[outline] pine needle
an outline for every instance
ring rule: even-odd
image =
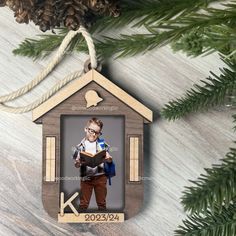
[[[218,23],[220,24],[230,17],[236,17],[230,11],[228,15],[223,13],[212,9],[208,11],[212,14],[199,17],[200,16],[196,11],[208,6],[209,3],[217,1],[209,0],[167,0],[130,1],[126,0],[123,3],[123,12],[120,17],[115,18],[109,17],[100,18],[90,31],[94,34],[109,29],[118,28],[122,27],[133,22],[133,27],[145,26],[149,30],[150,34],[121,35],[118,39],[115,38],[105,37],[97,42],[96,47],[101,58],[106,58],[118,54],[117,57],[132,56],[140,53],[144,53],[155,48],[160,47],[172,42],[175,42],[181,38],[183,34],[190,32],[193,28],[202,27]],[[28,39],[24,42],[18,48],[14,50],[14,54],[36,58],[47,56],[53,50],[58,47],[65,35],[65,31],[58,35],[46,35],[44,39],[35,40],[33,39]],[[79,48],[85,51],[84,45],[80,46],[71,48],[77,50]],[[158,32],[160,28],[162,31]]]
[[[181,199],[181,203],[183,204],[185,211],[190,211],[190,213],[195,213],[193,212],[201,213],[206,211],[210,208],[212,212],[216,212],[220,213],[223,206],[228,207],[233,198],[236,197],[236,180],[235,176],[236,172],[236,148],[230,148],[230,151],[226,155],[221,164],[213,165],[213,167],[205,170],[207,174],[201,174],[197,181],[189,181],[195,185],[191,187],[186,187],[186,189],[183,193],[183,197]],[[215,205],[219,206],[215,209]]]
[[[18,48],[13,50],[13,54],[16,55],[26,56],[34,59],[43,58],[47,56],[53,52],[57,47],[59,47],[65,35],[58,35],[52,34],[54,35],[39,35],[40,39],[30,39],[28,38],[26,39],[20,44]]]
[[[236,65],[225,61],[230,68],[231,69],[225,68],[221,69],[222,75],[218,76],[211,72],[212,76],[208,77],[205,81],[201,81],[204,85],[202,86],[195,84],[193,88],[187,91],[184,97],[171,101],[165,105],[160,114],[165,118],[169,120],[173,120],[178,119],[185,116],[190,113],[195,112],[202,110],[206,110],[214,106],[223,104],[225,99],[226,94],[228,94],[232,89],[236,87]]]
[[[208,209],[205,215],[199,214],[197,213],[191,216],[190,216],[185,220],[183,220],[183,225],[182,225],[178,227],[180,229],[175,230],[175,235],[178,236],[232,236],[236,235],[236,204],[235,200],[231,202],[227,208],[223,206],[220,212],[221,213],[216,213],[214,214],[209,210]],[[215,209],[219,209],[217,205],[215,205]]]

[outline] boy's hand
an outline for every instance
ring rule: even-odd
[[[75,159],[75,167],[78,168],[83,165],[85,161],[81,161],[80,159]]]
[[[106,154],[105,160],[110,163],[112,162],[112,157],[107,151]]]
[[[78,168],[82,165],[81,164],[80,160],[78,160],[76,159],[75,163],[75,167]]]

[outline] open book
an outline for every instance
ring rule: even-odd
[[[106,150],[101,150],[103,151],[100,151],[93,155],[93,154],[87,152],[81,151],[80,154],[80,159],[83,165],[88,166],[93,168],[104,162],[106,155]]]

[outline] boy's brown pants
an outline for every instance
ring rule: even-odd
[[[99,211],[100,210],[105,210],[106,208],[106,202],[107,188],[106,186],[107,182],[107,178],[104,173],[103,175],[96,176],[90,177],[89,176],[90,180],[85,180],[83,181],[81,180],[80,202],[79,208],[83,210],[88,208],[89,204],[92,194],[94,188],[95,196]]]

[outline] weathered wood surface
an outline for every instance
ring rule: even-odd
[[[155,121],[149,126],[145,126],[144,159],[145,187],[144,204],[143,209],[139,215],[121,224],[60,224],[48,216],[44,211],[41,200],[42,144],[42,128],[32,122],[31,112],[18,115],[0,112],[0,155],[1,159],[0,170],[0,235],[148,235],[169,236],[174,235],[173,231],[185,216],[183,209],[180,203],[181,192],[184,186],[189,185],[188,179],[196,179],[205,167],[209,167],[223,157],[232,143],[234,136],[232,129],[232,110],[222,111],[216,109],[200,114],[192,115],[172,123],[157,117],[160,109],[170,100],[180,96],[195,83],[209,75],[209,70],[219,73],[218,67],[223,64],[215,54],[204,58],[190,59],[180,53],[174,54],[166,47],[140,56],[116,60],[110,60],[106,67],[106,76],[114,82],[153,110],[155,114]],[[6,9],[1,9],[0,20],[0,95],[6,94],[28,83],[47,63],[51,59],[33,61],[27,58],[14,57],[11,51],[24,39],[42,33],[33,25],[20,25],[15,23],[12,13]],[[67,56],[51,75],[40,86],[24,97],[8,104],[21,105],[27,104],[40,96],[57,81],[69,73],[82,67],[87,55],[73,54]]]

